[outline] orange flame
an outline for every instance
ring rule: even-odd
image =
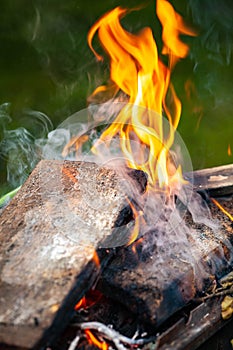
[[[229,157],[230,155],[231,157],[232,153],[231,146],[229,142],[228,147],[227,151]]]
[[[145,28],[136,35],[128,32],[121,26],[120,19],[127,14],[129,10],[118,7],[101,17],[88,32],[88,43],[98,60],[103,60],[102,56],[95,51],[92,45],[93,36],[98,32],[99,39],[104,49],[110,57],[110,78],[116,86],[116,90],[122,90],[129,98],[129,102],[120,112],[111,126],[101,134],[100,141],[110,142],[114,136],[119,135],[122,151],[126,158],[129,167],[145,171],[148,175],[149,186],[153,187],[158,183],[161,188],[166,188],[171,185],[170,179],[182,180],[180,167],[176,168],[177,174],[173,172],[172,177],[169,171],[169,152],[174,140],[174,134],[179,122],[181,113],[181,104],[170,81],[171,73],[177,61],[188,54],[188,46],[179,39],[179,34],[195,35],[194,31],[190,29],[185,25],[181,16],[177,14],[170,3],[165,0],[157,0],[157,15],[163,26],[162,36],[164,43],[162,54],[168,55],[169,65],[165,65],[159,57],[156,44],[150,28]],[[134,151],[132,145],[132,138],[138,142],[148,150],[143,159],[139,161],[138,155]],[[163,111],[166,115],[170,126],[169,135],[164,136]],[[99,91],[103,91],[108,87],[102,86],[93,91],[95,96]],[[92,150],[96,151],[98,142]]]
[[[139,231],[140,223],[140,216],[142,213],[137,211],[134,205],[129,201],[128,201],[130,206],[132,210],[135,221],[133,228],[131,231],[131,232],[127,246],[128,245],[129,245],[135,241],[137,239]]]
[[[212,198],[211,197],[211,201],[224,213],[227,217],[228,215],[228,217],[232,222],[233,220],[233,216],[224,208],[223,207],[216,199]]]
[[[100,262],[99,257],[96,251],[94,251],[92,259],[95,264],[97,268],[100,268]]]
[[[103,294],[97,290],[90,290],[75,306],[75,311],[77,311],[81,309],[85,309],[89,308],[99,302],[103,296]]]
[[[83,298],[79,300],[79,302],[75,305],[74,309],[76,310],[74,311],[77,311],[81,309],[85,309],[87,307],[86,296],[83,297]]]
[[[77,311],[81,309],[85,309],[93,305],[97,302],[99,301],[102,296],[102,294],[97,290],[91,290],[78,301],[74,308],[76,312]],[[94,249],[92,260],[95,264],[98,269],[100,268],[100,264],[99,257],[96,251]],[[68,172],[66,175],[70,176],[70,174]]]
[[[107,350],[108,348],[108,344],[104,341],[99,341],[93,334],[89,329],[85,329],[87,330],[84,330],[88,341],[89,343],[94,345],[98,347],[99,349],[103,350]]]
[[[80,136],[76,136],[72,137],[65,147],[64,148],[62,152],[62,156],[65,157],[68,155],[73,147],[76,152],[77,155],[78,151],[79,150],[80,150],[83,144],[87,141],[88,141],[89,137],[87,135],[84,135]]]

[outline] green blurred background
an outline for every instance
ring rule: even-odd
[[[33,143],[35,139],[45,137],[48,130],[54,128],[72,114],[87,106],[86,100],[96,86],[107,81],[109,72],[107,60],[101,64],[97,63],[87,44],[86,39],[89,28],[102,14],[118,5],[132,7],[142,4],[142,1],[132,0],[125,1],[63,0],[1,0],[0,23],[0,174],[0,195],[14,188],[24,180],[38,159],[34,152]],[[232,100],[233,84],[232,54],[233,50],[233,12],[232,0],[190,0],[178,1],[170,1],[182,16],[199,31],[197,38],[183,38],[189,43],[191,48],[189,57],[179,62],[173,74],[173,80],[177,93],[183,104],[182,117],[178,130],[190,153],[194,169],[233,163],[233,157],[227,153],[229,144],[233,150]],[[160,51],[161,49],[161,28],[155,13],[155,0],[146,2],[146,6],[140,11],[133,12],[122,21],[127,30],[135,32],[146,26],[151,26]],[[17,171],[12,164],[19,169],[25,155],[25,149],[29,154],[29,164],[18,172],[24,176],[11,176],[10,172]],[[10,130],[24,130],[23,135],[19,133],[10,133]],[[53,125],[51,126],[42,113],[49,117]],[[95,48],[101,50],[96,41]],[[6,170],[10,160],[12,166]],[[29,143],[25,146],[20,146],[25,142]]]

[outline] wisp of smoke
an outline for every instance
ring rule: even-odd
[[[0,157],[6,162],[7,176],[7,181],[12,188],[17,187],[23,183],[41,158],[40,150],[46,138],[48,133],[52,128],[52,124],[49,118],[41,112],[35,111],[24,111],[24,122],[29,127],[19,127],[12,130],[7,128],[9,127],[12,120],[10,116],[10,104],[6,103],[0,106],[0,123],[2,130],[2,135],[0,145]]]

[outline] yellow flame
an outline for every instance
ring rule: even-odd
[[[97,87],[90,98],[109,93],[111,91],[115,97],[120,90],[127,98],[127,102],[118,114],[112,124],[104,131],[99,139],[92,148],[93,154],[98,154],[98,145],[103,143],[108,146],[117,135],[119,140],[122,152],[129,167],[144,171],[148,176],[148,190],[161,189],[170,196],[172,188],[178,189],[184,182],[181,166],[173,161],[171,148],[173,144],[176,130],[180,121],[181,111],[181,103],[171,82],[171,74],[178,60],[187,56],[189,49],[188,45],[180,40],[180,34],[197,35],[194,31],[187,27],[182,18],[167,0],[157,0],[156,5],[157,15],[162,25],[162,33],[163,45],[162,54],[168,56],[168,65],[164,63],[159,55],[156,43],[150,28],[146,27],[136,34],[131,33],[123,28],[120,21],[130,10],[118,7],[102,16],[92,27],[88,34],[88,44],[98,60],[103,60],[103,56],[96,52],[92,44],[94,36],[98,34],[100,42],[110,61],[110,84]],[[83,144],[88,140],[88,136],[73,137],[63,150],[64,157],[71,151],[80,152]],[[130,245],[138,236],[139,228],[143,216],[131,205],[135,222],[129,241]],[[165,133],[163,114],[168,120],[169,130]],[[72,174],[65,173],[74,182]]]
[[[222,206],[216,199],[212,198],[211,197],[211,201],[224,213],[227,217],[228,215],[228,217],[232,222],[233,220],[233,216],[224,208]]]
[[[128,96],[129,102],[120,112],[117,116],[114,123],[107,128],[102,134],[100,140],[110,142],[113,137],[119,136],[122,151],[126,158],[129,167],[145,171],[148,175],[149,184],[153,187],[157,184],[164,189],[172,183],[171,179],[182,180],[182,172],[179,167],[176,174],[170,174],[168,168],[169,151],[174,141],[174,133],[179,123],[181,112],[181,103],[175,92],[174,88],[170,81],[172,70],[178,59],[183,58],[188,54],[188,46],[179,39],[180,34],[195,35],[194,31],[190,29],[185,25],[181,16],[177,14],[170,3],[165,0],[158,0],[156,9],[158,17],[162,24],[163,28],[162,36],[164,44],[162,53],[169,56],[169,66],[165,65],[159,57],[157,47],[151,29],[146,27],[136,35],[125,30],[119,21],[130,11],[125,9],[118,7],[104,15],[93,25],[88,34],[88,44],[98,60],[103,60],[103,57],[94,50],[92,43],[94,35],[98,33],[99,40],[110,59],[110,79],[116,86],[116,90],[121,90]],[[132,144],[132,139],[148,150],[142,157],[135,153]],[[169,134],[164,136],[163,111],[166,115],[170,126]],[[94,95],[107,87],[101,86],[94,91]],[[98,142],[92,150],[96,151]]]
[[[108,348],[108,344],[104,341],[99,341],[89,329],[84,330],[85,333],[88,341],[91,345],[92,344],[98,348],[102,350],[107,350]]]

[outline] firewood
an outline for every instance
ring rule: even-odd
[[[165,222],[158,231],[152,230],[144,235],[140,240],[129,247],[120,249],[103,274],[99,286],[103,293],[123,304],[134,313],[142,321],[154,326],[158,327],[171,316],[192,301],[208,293],[212,293],[220,277],[233,269],[233,233],[232,222],[214,205],[210,204],[212,215],[220,221],[219,228],[215,232],[205,225],[193,223],[188,214],[186,220],[190,231],[188,235],[189,245],[185,245],[179,242],[179,232],[178,228],[170,232],[171,236],[166,238],[162,246],[161,241],[166,237]],[[233,200],[220,202],[233,214]],[[195,255],[195,251],[200,253],[194,265],[191,257]],[[177,230],[177,236],[172,237]]]
[[[203,169],[194,171],[191,177],[193,176],[193,181],[195,190],[202,192],[207,191],[209,195],[216,197],[217,196],[222,196],[229,195],[233,193],[233,163],[228,165],[220,166],[216,167]]]
[[[0,217],[0,315],[0,342],[30,348],[36,344],[41,347],[51,344],[53,340],[67,325],[73,314],[74,305],[94,283],[102,265],[108,260],[109,255],[103,250],[99,257],[95,252],[101,242],[111,236],[116,221],[121,222],[120,213],[128,203],[122,185],[122,181],[114,170],[104,168],[93,163],[52,161],[41,161],[14,199],[3,211]]]

